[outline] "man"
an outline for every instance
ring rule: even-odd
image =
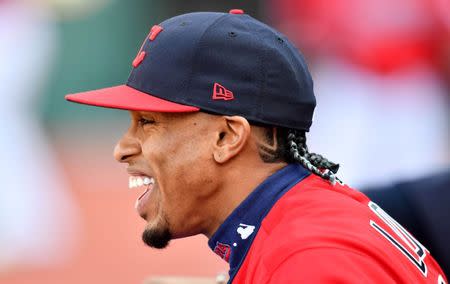
[[[145,190],[136,203],[137,212],[148,222],[143,234],[143,241],[151,247],[165,248],[171,239],[203,234],[208,237],[211,249],[230,264],[230,283],[336,283],[446,283],[444,274],[425,248],[366,196],[341,184],[335,175],[339,166],[307,150],[305,134],[311,125],[315,101],[312,80],[304,59],[290,42],[280,33],[238,10],[227,13],[195,13],[178,16],[153,26],[132,64],[134,68],[126,85],[66,96],[67,100],[90,105],[130,110],[131,126],[116,146],[114,154],[118,162],[127,163],[131,187],[144,186]]]

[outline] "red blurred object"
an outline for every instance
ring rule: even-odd
[[[241,9],[232,9],[228,12],[231,14],[244,14],[244,11]]]
[[[418,63],[441,64],[443,52],[442,46],[448,46],[450,5],[447,0],[399,0],[395,1],[385,0],[338,0],[334,1],[320,0],[272,0],[270,10],[273,14],[275,23],[307,53],[314,55],[330,54],[338,56],[379,73],[389,73]]]

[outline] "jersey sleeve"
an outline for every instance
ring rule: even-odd
[[[378,263],[364,255],[355,252],[334,248],[314,248],[293,254],[281,263],[274,271],[266,283],[375,283],[401,283],[391,277]]]

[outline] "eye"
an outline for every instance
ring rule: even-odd
[[[141,126],[147,125],[149,124],[153,124],[156,122],[152,119],[150,119],[144,118],[143,117],[138,120],[138,121]]]

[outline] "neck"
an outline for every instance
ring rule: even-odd
[[[238,167],[234,165],[221,166],[224,168],[220,170],[222,182],[219,187],[217,197],[214,202],[210,202],[210,206],[207,210],[212,214],[209,214],[210,217],[203,233],[209,238],[214,234],[219,227],[240,203],[245,200],[252,191],[267,178],[274,173],[287,165],[286,163],[255,163],[255,164]]]

